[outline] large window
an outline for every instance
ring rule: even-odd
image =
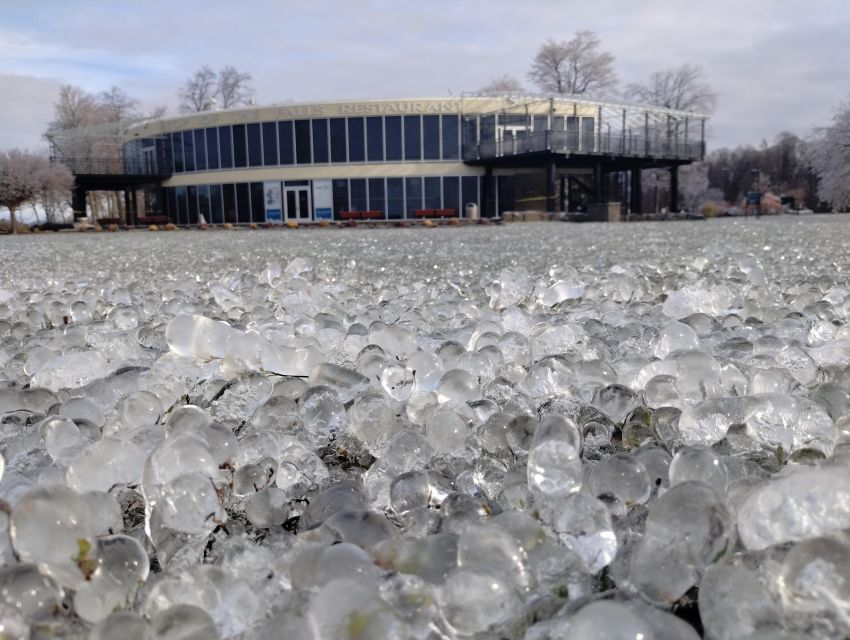
[[[262,166],[262,146],[260,126],[259,123],[247,124],[247,137],[248,159],[248,165],[252,167]]]
[[[310,120],[296,120],[294,123],[296,151],[296,159],[298,164],[310,164],[312,161],[310,124]]]
[[[194,186],[189,186],[187,189],[188,213],[188,224],[195,225],[198,221],[198,188]]]
[[[204,129],[195,129],[194,134],[195,160],[196,171],[204,171],[207,169],[205,133]]]
[[[386,212],[386,208],[384,182],[384,178],[370,178],[368,181],[369,200],[368,209],[372,211],[377,211]]]
[[[236,183],[237,221],[240,223],[251,223],[251,217],[250,191],[248,183]]]
[[[420,116],[404,116],[404,156],[405,160],[421,160],[421,127]]]
[[[327,119],[317,119],[312,121],[313,151],[313,163],[327,163],[329,159],[328,123]]]
[[[221,185],[210,185],[210,213],[209,222],[212,224],[222,224],[224,221],[224,213],[222,199],[222,189]]]
[[[209,170],[217,170],[220,166],[219,157],[218,134],[218,130],[213,127],[205,129],[206,139],[207,155],[208,161],[207,165]]]
[[[332,182],[332,187],[333,209],[335,216],[344,211],[349,211],[348,180],[344,179],[334,179]]]
[[[496,176],[497,186],[497,205],[499,214],[507,211],[511,211],[515,209],[514,181],[514,177],[510,175]]]
[[[183,134],[179,133],[172,133],[171,138],[174,166],[174,170],[176,173],[180,173],[184,171],[182,136]]]
[[[222,187],[223,197],[224,219],[225,223],[233,223],[237,222],[237,214],[235,188],[235,184],[224,184]]]
[[[385,119],[385,161],[397,161],[402,159],[402,137],[401,116],[387,116]]]
[[[282,121],[278,123],[280,165],[294,164],[293,121]]]
[[[232,125],[233,142],[234,166],[238,168],[247,166],[247,150],[245,126],[244,124]]]
[[[405,202],[404,199],[404,178],[387,178],[386,183],[387,207],[386,209],[387,213],[386,217],[390,219],[400,219],[404,217]]]
[[[277,127],[276,122],[267,122],[262,124],[263,148],[263,164],[267,166],[279,165],[278,156],[278,150],[277,146],[278,142]]]
[[[422,134],[423,160],[440,160],[440,145],[439,116],[435,115],[427,115],[422,117]]]
[[[329,120],[330,136],[330,142],[331,162],[336,163],[345,163],[347,159],[346,122],[344,118],[333,118]]]
[[[183,131],[183,138],[184,162],[186,172],[187,171],[195,171],[193,131]]]
[[[443,177],[443,207],[447,209],[454,209],[459,216],[463,214],[463,210],[460,202],[459,177]]]
[[[383,117],[366,117],[367,141],[367,148],[368,154],[367,158],[369,162],[380,162],[384,160],[384,148]]]
[[[366,179],[352,179],[349,181],[350,185],[350,210],[355,211],[363,211],[368,210]]]
[[[211,218],[210,203],[210,187],[207,185],[202,185],[198,187],[198,206],[199,216],[203,216],[205,222],[209,223]]]
[[[595,119],[591,117],[581,117],[581,123],[582,139],[581,144],[582,150],[590,152],[595,150],[594,136],[595,123]]]
[[[262,182],[250,182],[251,202],[251,222],[256,223],[262,223],[266,222],[264,195],[264,186]]]
[[[441,115],[442,123],[442,159],[459,159],[458,129],[458,116],[452,115]]]
[[[177,187],[175,190],[176,194],[177,208],[177,223],[183,225],[188,224],[187,187]]]
[[[422,203],[422,178],[418,177],[409,177],[405,179],[406,213],[406,217],[413,218],[415,210],[420,210],[423,208]]]
[[[166,191],[167,203],[167,211],[169,222],[174,223],[178,223],[178,208],[176,194],[176,189],[172,188],[168,188]]]
[[[426,177],[424,180],[424,209],[438,209],[442,208],[441,188],[441,179],[438,177]]]
[[[231,126],[224,126],[219,128],[219,140],[220,150],[221,168],[225,169],[233,167],[232,138]]]
[[[360,117],[348,118],[348,146],[349,162],[362,162],[365,158],[365,146],[364,119]]]
[[[473,203],[479,204],[479,210],[481,205],[479,200],[478,187],[478,176],[462,176],[462,205],[464,208],[466,204]]]

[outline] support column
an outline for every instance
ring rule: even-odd
[[[124,192],[124,221],[125,225],[131,225],[131,195],[130,191],[125,189]]]
[[[642,182],[642,173],[640,167],[633,167],[630,172],[631,183],[630,186],[630,209],[632,213],[640,214],[643,213]]]
[[[74,187],[72,194],[72,203],[73,217],[75,221],[81,218],[87,217],[86,199],[86,190],[78,185]]]
[[[552,213],[556,211],[556,166],[554,157],[550,157],[547,161],[546,168],[546,209],[548,213]]]
[[[592,199],[593,203],[603,203],[605,200],[604,185],[604,176],[602,164],[598,162],[593,165],[593,188]]]
[[[133,189],[131,193],[131,202],[132,214],[129,220],[128,219],[128,224],[135,226],[137,223],[139,211],[138,208],[138,193],[136,189]]]
[[[490,195],[493,180],[492,167],[488,165],[485,168],[485,173],[481,182],[481,205],[480,216],[489,218],[493,217],[492,206]]]
[[[670,203],[669,207],[671,212],[675,213],[679,211],[678,205],[679,201],[678,172],[678,165],[674,165],[669,168],[670,174]]]
[[[562,212],[566,212],[568,208],[568,204],[567,199],[568,195],[567,190],[567,179],[565,175],[561,175],[559,182],[559,205],[558,210]]]

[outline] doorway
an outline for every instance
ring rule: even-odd
[[[309,186],[285,186],[284,192],[285,220],[290,221],[302,222],[311,220],[311,196]]]

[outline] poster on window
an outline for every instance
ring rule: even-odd
[[[313,194],[314,216],[314,220],[333,220],[333,203],[332,180],[313,180]]]
[[[264,183],[264,194],[266,217],[267,222],[279,224],[282,223],[282,206],[281,183],[278,181]]]

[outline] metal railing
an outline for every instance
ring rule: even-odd
[[[647,138],[641,135],[617,134],[608,132],[596,133],[547,130],[543,131],[522,132],[506,136],[502,139],[485,140],[476,144],[464,141],[463,150],[463,160],[470,161],[518,156],[526,154],[549,152],[573,155],[601,155],[640,158],[649,158],[698,161],[704,157],[704,144],[700,141],[685,141],[662,138]]]
[[[140,160],[117,157],[81,157],[53,156],[50,160],[55,163],[63,164],[75,175],[132,175],[158,177],[166,177],[171,175],[172,171],[169,163],[161,162],[154,160]]]

